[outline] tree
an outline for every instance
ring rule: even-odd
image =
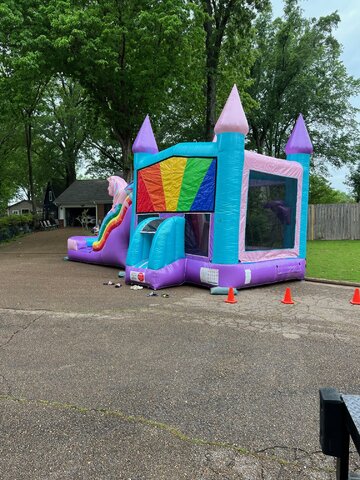
[[[352,197],[345,193],[338,190],[332,188],[329,182],[326,178],[321,175],[310,175],[310,181],[309,204],[321,204],[344,203],[351,203],[354,201]]]
[[[256,10],[260,10],[269,4],[267,0],[248,0],[246,3],[238,0],[201,0],[201,4],[204,12],[204,20],[203,24],[206,35],[205,55],[206,57],[206,105],[205,136],[207,140],[212,140],[214,133],[214,128],[216,121],[216,109],[217,85],[219,74],[223,44],[225,40],[230,44],[232,43],[238,46],[242,43],[246,43],[251,31],[251,23],[255,16]],[[249,65],[249,58],[245,53],[241,59],[241,69]],[[241,39],[241,42],[232,42],[233,38]],[[233,54],[233,50],[228,51],[229,55]]]
[[[83,90],[74,80],[58,74],[54,64],[46,58],[50,44],[46,35],[49,27],[46,22],[46,17],[41,9],[43,3],[37,0],[13,2],[6,0],[0,5],[0,93],[1,105],[8,105],[6,118],[3,118],[4,128],[22,125],[22,135],[17,135],[17,147],[13,154],[12,160],[7,162],[11,169],[13,184],[33,202],[33,210],[35,210],[35,201],[42,199],[43,191],[49,180],[56,178],[65,178],[67,186],[76,179],[76,166],[85,150],[85,142],[94,123],[95,114]]]
[[[284,17],[271,21],[271,9],[262,13],[256,23],[256,40],[253,46],[257,57],[252,70],[253,83],[248,92],[258,104],[248,115],[250,127],[250,146],[259,152],[279,157],[284,155],[283,150],[291,130],[299,113],[303,112],[314,146],[317,169],[322,167],[325,172],[327,162],[337,166],[357,160],[359,152],[355,150],[359,131],[359,124],[354,120],[356,111],[350,104],[350,98],[359,92],[360,82],[347,74],[346,70],[340,58],[341,47],[333,35],[333,31],[341,21],[337,13],[317,19],[304,19],[297,0],[285,0]]]
[[[100,111],[96,124],[91,136],[88,140],[88,145],[87,168],[86,173],[94,178],[106,178],[110,175],[117,174],[122,176],[123,162],[121,152],[121,148],[118,141],[111,135],[111,131],[107,127],[106,121],[101,116]]]
[[[48,0],[3,0],[0,6],[0,98],[11,98],[12,121],[8,112],[3,126],[23,123],[22,140],[16,149],[17,161],[13,163],[11,154],[5,162],[17,169],[18,182],[34,197],[41,183],[55,176],[65,177],[68,184],[76,177],[76,167],[84,156],[91,160],[89,168],[93,175],[121,171],[129,178],[131,174],[131,146],[146,114],[150,113],[159,147],[183,140],[196,140],[211,139],[216,118],[216,103],[223,106],[233,82],[238,83],[250,125],[249,147],[270,155],[281,156],[292,126],[300,111],[304,114],[315,147],[317,171],[324,170],[327,162],[337,165],[358,160],[360,151],[356,147],[359,132],[354,110],[349,103],[349,97],[359,91],[359,82],[348,75],[340,59],[341,47],[331,34],[340,20],[336,13],[319,19],[304,19],[297,0],[285,0],[284,18],[272,20],[268,0],[167,0],[163,2],[118,0]],[[29,174],[25,182],[23,173],[26,163]]]
[[[0,120],[4,136],[1,140],[2,160],[3,164],[2,169],[3,182],[5,181],[6,173],[11,186],[10,191],[14,194],[21,187],[25,193],[28,200],[32,202],[33,211],[36,212],[36,189],[34,175],[33,148],[33,136],[36,110],[40,98],[43,85],[41,82],[32,84],[21,77],[21,73],[19,72],[10,77],[3,77],[0,86],[0,99],[5,113]]]
[[[20,44],[16,44],[19,54],[29,56],[31,52],[42,63],[43,75],[59,72],[78,81],[93,101],[108,131],[104,138],[115,139],[121,147],[121,169],[126,173],[131,170],[131,145],[146,113],[150,113],[161,144],[166,145],[181,138],[189,140],[203,139],[205,104],[207,100],[206,133],[207,138],[212,137],[216,115],[215,108],[216,103],[217,81],[221,81],[220,91],[228,93],[230,80],[237,79],[242,86],[246,86],[245,75],[252,61],[244,46],[250,37],[251,22],[258,10],[267,4],[269,0],[224,0],[212,1],[198,0],[192,3],[185,0],[170,0],[155,3],[148,0],[141,0],[137,2],[110,0],[88,2],[84,0],[51,0],[47,2],[18,0],[15,7],[11,0],[4,0],[8,7],[4,16],[5,32],[11,23],[13,14],[20,19],[30,19],[34,28],[29,29],[25,20],[25,33]],[[101,142],[101,157],[107,163],[113,164],[115,151],[105,151]],[[243,63],[244,67],[231,74],[233,64]]]
[[[11,198],[13,198],[17,190],[17,183],[12,171],[16,161],[16,155],[19,148],[19,142],[23,132],[20,132],[19,126],[17,122],[15,122],[9,110],[10,105],[7,99],[0,96],[0,103],[1,107],[0,112],[0,216],[4,213],[7,206]]]
[[[47,176],[50,178],[64,178],[66,188],[76,180],[76,171],[82,156],[87,154],[88,148],[88,141],[96,123],[95,115],[89,104],[89,100],[84,91],[76,81],[59,74],[54,77],[49,84],[44,96],[38,118],[38,137],[37,154],[41,157],[45,169],[53,171]]]
[[[110,131],[110,135],[117,139],[121,146],[123,171],[130,172],[131,146],[138,130],[146,114],[150,112],[156,126],[157,121],[174,101],[170,101],[174,90],[178,91],[178,81],[186,76],[184,72],[188,67],[186,62],[191,55],[191,38],[198,36],[200,30],[191,14],[190,4],[181,0],[154,3],[147,0],[141,0],[136,2],[107,0],[89,2],[65,0],[61,2],[51,0],[40,8],[41,14],[46,16],[47,33],[52,45],[43,44],[42,54],[50,61],[54,61],[53,69],[59,69],[69,76],[77,79],[101,111]]]
[[[352,168],[350,173],[347,179],[347,184],[351,189],[356,202],[360,202],[360,163],[358,163],[356,167]]]
[[[50,77],[43,70],[41,60],[35,51],[23,49],[27,38],[38,29],[33,25],[31,16],[24,15],[18,5],[10,1],[6,1],[1,4],[0,11],[0,61],[1,71],[0,96],[7,99],[11,106],[9,110],[12,117],[12,122],[19,122],[22,126],[24,134],[23,146],[25,147],[27,178],[27,187],[29,194],[29,199],[32,203],[33,212],[36,212],[35,188],[33,170],[33,134],[34,120],[40,100]],[[36,1],[30,1],[27,7],[29,11],[33,11]]]

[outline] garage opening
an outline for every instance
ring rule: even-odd
[[[91,228],[96,225],[96,207],[72,207],[70,208],[66,208],[65,213],[66,226],[75,227],[81,227],[81,217],[87,210],[86,214],[88,218],[88,226]]]

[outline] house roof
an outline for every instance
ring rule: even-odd
[[[108,186],[108,180],[76,180],[62,193],[57,197],[55,203],[58,205],[80,205],[112,203],[112,197],[109,195],[107,190]]]
[[[12,208],[16,206],[20,206],[20,204],[26,204],[31,206],[33,204],[28,200],[24,200],[26,199],[22,200],[21,200],[13,204],[7,206],[9,207],[6,208]]]
[[[22,207],[20,206],[28,207],[32,208],[32,202],[28,200],[24,199],[12,204],[7,206],[8,209],[16,207]],[[36,203],[36,208],[39,209],[43,208],[40,206],[42,205],[37,204]]]

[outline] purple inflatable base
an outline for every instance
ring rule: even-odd
[[[220,264],[216,264],[191,258],[177,260],[177,261],[158,270],[153,270],[126,266],[126,283],[131,283],[146,286],[155,290],[171,286],[180,285],[184,283],[191,283],[211,288],[215,286],[226,287],[233,287],[239,289],[261,285],[281,282],[289,280],[302,280],[305,276],[305,271],[306,261],[300,258],[292,259],[284,259],[274,260],[252,263],[241,263],[229,265]]]
[[[99,265],[119,267],[124,267],[125,263],[121,262],[120,259],[113,256],[109,258],[104,258],[101,251],[95,251],[90,247],[81,247],[76,250],[68,250],[67,257],[68,255],[68,260],[91,264],[95,264]],[[124,256],[126,259],[126,251]],[[76,238],[75,236],[70,238]],[[84,238],[89,238],[88,236]]]
[[[168,265],[161,269],[155,270],[126,266],[126,274],[125,279],[126,283],[132,283],[147,286],[155,290],[172,286],[178,286],[186,282],[185,273],[187,259],[183,258],[176,261]]]
[[[130,235],[131,206],[129,207],[122,222],[118,227],[111,231],[102,249],[98,251],[93,250],[92,247],[86,246],[86,241],[90,238],[96,238],[94,237],[87,237],[75,236],[70,238],[73,242],[70,243],[76,243],[77,250],[74,250],[68,247],[68,259],[74,261],[118,267],[125,267]]]

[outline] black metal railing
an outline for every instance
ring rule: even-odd
[[[336,480],[351,480],[360,479],[360,475],[353,473],[349,473],[349,456],[350,436],[352,440],[359,454],[360,454],[360,396],[354,395],[346,395],[340,394],[335,388],[322,388],[320,391],[320,441],[322,452],[326,455],[336,457],[337,461],[336,468]]]

